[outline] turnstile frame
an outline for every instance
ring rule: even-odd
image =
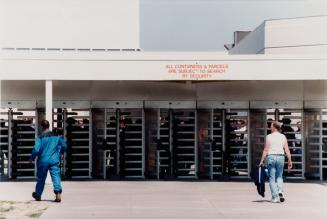
[[[188,176],[176,175],[175,177],[178,179],[198,179],[198,150],[197,127],[197,112],[196,101],[185,100],[179,101],[175,100],[173,101],[145,101],[144,105],[146,109],[156,109],[158,114],[157,115],[157,134],[160,134],[160,110],[168,110],[169,114],[169,118],[170,134],[169,139],[171,157],[170,161],[171,171],[171,175],[176,170],[172,169],[175,168],[173,164],[173,159],[175,159],[172,154],[173,148],[173,140],[172,142],[173,135],[172,131],[173,121],[173,111],[181,111],[185,110],[190,111],[190,110],[194,111],[194,166],[195,164],[194,171],[194,175]],[[157,179],[160,179],[160,169],[157,165],[157,172],[156,170]],[[161,156],[156,156],[156,164],[159,165],[158,158]]]
[[[111,100],[107,101],[92,101],[91,106],[92,109],[104,109],[105,117],[106,118],[107,110],[111,109],[116,111],[116,118],[117,122],[116,129],[116,139],[117,149],[116,154],[117,152],[116,159],[116,175],[120,176],[121,175],[120,170],[120,148],[119,144],[120,140],[119,133],[120,129],[119,125],[120,115],[121,110],[140,110],[142,114],[142,143],[141,147],[142,151],[142,162],[141,175],[133,176],[124,176],[125,179],[145,179],[145,124],[144,105],[143,101],[138,101],[118,100]],[[104,127],[104,134],[108,133],[106,131],[107,121],[105,118]],[[103,167],[103,171],[106,171],[106,166],[104,160]],[[105,150],[104,153],[106,153]],[[104,177],[106,177],[105,174]]]
[[[14,113],[13,109],[15,109],[19,112],[20,111],[24,111],[35,112],[34,119],[34,124],[33,122],[35,135],[34,142],[38,135],[38,115],[37,102],[35,101],[1,101],[1,108],[5,108],[8,109],[8,179],[13,179],[12,160],[12,149],[13,134],[12,125],[14,118]],[[37,174],[36,161],[34,163],[34,175],[32,176],[18,176],[14,177],[18,180],[23,179],[35,179]]]
[[[288,110],[296,110],[300,112],[301,114],[301,135],[302,133],[301,142],[302,147],[301,149],[302,153],[301,154],[302,159],[301,168],[301,175],[300,177],[294,176],[296,177],[285,177],[288,179],[304,179],[305,177],[306,156],[305,152],[306,148],[306,146],[304,138],[304,120],[305,120],[304,116],[303,101],[295,101],[297,100],[291,101],[281,100],[277,100],[275,101],[250,101],[250,110],[261,110],[276,109],[281,110],[279,109]],[[277,115],[279,120],[279,113],[275,114],[275,121]],[[265,134],[265,139],[267,135],[267,130],[264,134]],[[287,160],[285,160],[286,164]]]
[[[10,171],[11,153],[9,153],[11,149],[11,136],[9,132],[9,131],[11,128],[10,117],[11,111],[10,109],[2,108],[1,109],[1,115],[6,118],[3,120],[5,124],[7,121],[8,126],[0,127],[1,131],[3,131],[7,130],[7,137],[3,137],[1,134],[1,138],[5,138],[8,140],[5,142],[0,142],[2,148],[3,145],[7,146],[7,150],[1,150],[0,153],[2,153],[1,161],[1,170],[2,174],[1,177],[3,178],[5,177],[9,179]],[[4,158],[6,152],[7,154],[7,160],[6,169],[5,167],[5,160]]]
[[[82,176],[71,176],[72,179],[88,179],[92,178],[92,146],[92,121],[91,102],[89,101],[85,101],[81,100],[81,101],[59,100],[55,100],[57,101],[53,101],[53,110],[56,109],[60,108],[62,109],[63,121],[63,131],[65,142],[67,142],[67,135],[66,137],[67,129],[66,131],[67,125],[66,120],[67,120],[68,109],[71,109],[72,112],[77,111],[83,111],[88,112],[89,116],[88,117],[89,122],[88,127],[88,136],[89,141],[88,146],[88,175]],[[64,162],[63,166],[64,170],[64,177],[67,177],[65,173],[66,173],[67,163],[67,153],[65,153],[64,158]]]
[[[224,174],[224,160],[225,146],[226,148],[225,141],[225,110],[221,109],[211,108],[198,108],[198,123],[201,118],[200,117],[202,113],[208,113],[209,115],[209,125],[206,129],[210,130],[210,132],[208,132],[208,137],[211,141],[207,142],[209,145],[209,157],[207,157],[208,160],[209,158],[209,179],[212,180],[216,177],[222,177]],[[218,130],[214,126],[214,116],[217,110],[218,111],[219,111],[220,116],[220,120],[217,121],[221,123],[221,128],[218,129],[219,130],[221,130],[221,137],[220,135],[221,140],[222,141],[218,142],[221,146],[221,150],[219,152],[221,156],[216,157],[214,156],[214,152],[212,148],[212,142],[214,142],[214,138],[220,136],[215,136],[213,131]],[[221,172],[214,172],[214,166],[221,168]],[[220,165],[214,165],[214,160],[220,160]],[[199,127],[200,129],[200,124],[198,124],[198,129]],[[207,158],[205,156],[204,159],[206,159]]]
[[[327,117],[327,101],[307,101],[303,104],[305,104],[305,111],[303,111],[307,114],[312,113],[316,113],[316,115],[318,115],[320,119],[319,120],[319,147],[318,151],[319,155],[319,168],[318,166],[319,172],[319,181],[323,181],[325,177],[323,173],[323,168],[327,168],[327,164],[325,167],[323,164],[323,160],[327,161],[327,158],[323,158],[323,138],[327,137],[327,135],[324,135],[323,132],[325,128],[323,128],[323,124],[325,120],[323,120],[323,116],[326,115]],[[308,136],[305,136],[308,142],[310,138],[310,133],[307,132],[313,131],[307,126],[310,124],[306,124],[306,129]],[[309,146],[308,144],[308,149],[310,149]]]
[[[226,177],[227,176],[231,178],[250,178],[251,166],[251,155],[250,157],[251,152],[250,131],[250,119],[249,102],[247,101],[238,101],[218,100],[199,100],[197,103],[197,109],[214,110],[221,110],[223,114],[222,123],[223,121],[222,135],[223,139],[222,140],[222,144],[223,154],[225,154],[227,145],[226,144],[226,111],[230,110],[233,111],[246,111],[247,113],[247,132],[248,136],[247,141],[247,173],[249,173],[245,176],[229,176],[225,173],[227,167],[225,166],[225,162],[227,162],[227,158],[223,156],[223,171],[222,176]],[[213,178],[212,175],[211,178]]]

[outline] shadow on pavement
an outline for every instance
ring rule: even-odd
[[[260,203],[265,203],[269,202],[270,203],[272,201],[268,200],[256,200],[251,202]]]
[[[58,203],[54,201],[55,200],[47,199],[43,199],[40,201],[36,201],[33,199],[34,200],[30,200],[30,202],[45,202]]]
[[[325,182],[317,182],[316,184],[324,186],[327,186],[327,182],[323,181]]]

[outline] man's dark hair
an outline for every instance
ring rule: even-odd
[[[49,121],[45,120],[42,120],[41,123],[42,130],[50,129],[49,128],[50,126]]]
[[[272,124],[273,127],[280,132],[281,130],[281,126],[279,122],[275,121],[273,121]]]

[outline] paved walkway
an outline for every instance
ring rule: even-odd
[[[166,219],[221,219],[225,218],[232,219],[281,219],[285,218],[308,219],[327,219],[327,183],[285,183],[286,202],[282,204],[273,204],[268,201],[270,197],[268,187],[267,197],[263,199],[257,194],[253,183],[245,182],[152,182],[148,181],[128,182],[114,182],[94,181],[92,182],[64,182],[63,202],[59,204],[50,202],[53,198],[50,185],[47,186],[43,199],[48,200],[49,209],[40,217],[44,219],[84,218],[143,219],[155,219],[159,218]],[[15,201],[27,201],[31,200],[30,194],[35,184],[28,182],[1,182],[0,187],[0,200]]]

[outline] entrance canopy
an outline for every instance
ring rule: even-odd
[[[206,81],[229,80],[327,80],[327,58],[322,55],[299,56],[293,55],[226,55],[221,53],[211,52],[136,52],[124,52],[88,51],[80,51],[76,50],[70,51],[52,51],[44,50],[38,51],[27,49],[23,51],[11,50],[3,50],[1,54],[0,65],[0,75],[1,80],[88,80],[155,81]]]

